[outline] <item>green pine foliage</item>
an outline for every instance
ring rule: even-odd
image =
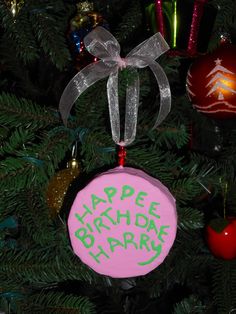
[[[236,265],[235,261],[215,261],[214,266],[213,277],[212,281],[214,296],[214,301],[218,306],[218,312],[221,314],[233,312],[232,310],[235,309],[236,299],[236,286],[235,288],[236,282]]]
[[[199,300],[194,296],[192,296],[187,299],[185,299],[175,306],[174,313],[177,314],[187,314],[191,313],[196,314],[200,314],[205,312],[205,308]]]
[[[5,2],[1,0],[0,8],[3,25],[5,32],[4,36],[7,37],[8,44],[11,43],[11,47],[7,46],[16,52],[18,57],[25,63],[31,63],[39,58],[41,49],[50,59],[53,64],[60,69],[64,67],[70,58],[69,50],[67,48],[64,34],[66,31],[67,26],[65,18],[65,14],[67,8],[62,1],[38,1],[36,5],[33,1],[29,1],[23,5],[15,20]]]
[[[37,313],[41,313],[45,311],[48,313],[73,313],[92,314],[96,313],[94,305],[90,302],[88,298],[74,295],[65,295],[64,293],[54,292],[46,292],[42,293],[39,293],[35,295],[30,296],[23,304],[19,304],[23,311],[18,313],[32,313],[32,310],[35,314]],[[31,310],[30,312],[26,312],[29,307]],[[63,307],[60,305],[63,304]]]
[[[168,256],[161,265],[146,276],[120,280],[99,275],[82,263],[71,249],[66,222],[71,204],[79,187],[96,174],[117,165],[117,150],[111,138],[105,78],[86,90],[76,102],[70,114],[67,127],[63,125],[58,109],[60,96],[67,83],[76,72],[74,55],[68,36],[70,19],[77,13],[74,1],[58,0],[39,1],[25,0],[17,16],[13,17],[5,0],[0,0],[1,37],[0,46],[0,71],[1,75],[0,114],[0,310],[10,314],[72,313],[131,314],[159,313],[164,314],[230,314],[236,307],[236,272],[235,262],[216,259],[209,250],[205,238],[205,226],[211,218],[223,216],[224,203],[228,214],[234,217],[236,212],[235,181],[236,153],[234,121],[215,121],[196,112],[192,107],[185,90],[186,71],[193,59],[182,56],[163,55],[158,60],[168,77],[172,92],[172,110],[166,119],[156,129],[152,129],[158,112],[159,92],[157,84],[148,69],[139,69],[140,87],[140,102],[136,140],[128,148],[126,165],[141,169],[167,186],[176,199],[178,216],[178,228],[176,240]],[[151,35],[146,26],[144,12],[145,1],[94,1],[95,9],[105,16],[112,32],[122,46],[122,56]],[[74,144],[77,143],[77,156],[81,163],[82,173],[75,181],[67,195],[59,216],[53,219],[46,198],[47,184],[57,171],[66,167],[66,163],[71,157]],[[234,42],[236,11],[233,0],[214,0],[209,3],[215,7],[220,7],[208,47],[210,51],[217,46],[219,32],[230,32]],[[126,69],[119,72],[119,97],[122,122],[124,119],[124,109],[127,84],[135,78],[132,71]],[[18,224],[5,226],[5,222],[9,217]]]

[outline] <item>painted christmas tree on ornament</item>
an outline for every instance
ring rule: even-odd
[[[236,52],[236,47],[230,44],[224,44],[214,52],[205,56],[203,56],[193,63],[189,70],[187,78],[187,92],[193,104],[193,107],[197,109],[197,111],[204,113],[214,118],[224,119],[225,118],[236,118],[236,66],[234,61],[234,57]]]
[[[160,86],[160,110],[155,125],[159,125],[170,111],[170,90],[167,78],[162,68],[154,60],[168,50],[168,46],[159,33],[154,35],[134,49],[123,59],[119,56],[120,47],[117,41],[108,31],[101,27],[97,27],[84,38],[85,45],[89,52],[101,60],[86,67],[71,80],[63,92],[59,107],[65,125],[72,105],[83,91],[100,79],[108,77],[107,89],[112,137],[115,143],[121,147],[119,155],[120,159],[119,166],[98,175],[77,194],[71,209],[68,220],[68,227],[72,248],[76,255],[87,265],[100,274],[118,278],[124,278],[145,275],[161,264],[167,256],[175,240],[177,227],[177,217],[175,199],[167,188],[158,180],[149,176],[144,171],[124,166],[125,153],[124,148],[135,140],[139,100],[138,86],[139,82],[138,73],[135,79],[127,88],[126,116],[124,128],[124,139],[120,141],[120,119],[118,99],[118,71],[127,66],[134,68],[150,67]]]
[[[206,76],[212,78],[206,86],[210,86],[211,90],[208,92],[207,96],[209,96],[214,93],[218,93],[218,100],[225,100],[224,93],[230,92],[235,95],[236,91],[230,87],[235,85],[234,74],[234,73],[228,70],[224,67],[221,64],[222,60],[219,59],[215,60],[216,65],[212,71]],[[231,75],[232,79],[231,77],[226,75]]]

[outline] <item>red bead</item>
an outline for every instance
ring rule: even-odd
[[[119,146],[118,156],[118,160],[119,166],[124,166],[125,162],[126,154],[126,150],[124,146]]]
[[[219,233],[214,230],[210,225],[207,226],[206,231],[206,237],[208,245],[210,250],[216,257],[221,258],[225,260],[231,260],[236,258],[236,218],[226,218],[229,222],[229,224]]]
[[[222,45],[212,53],[203,56],[197,59],[192,65],[189,70],[187,78],[187,90],[190,98],[195,109],[210,116],[210,117],[222,119],[227,118],[236,118],[236,64],[235,60],[236,50],[236,46],[229,44]]]

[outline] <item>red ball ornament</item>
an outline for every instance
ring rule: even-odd
[[[187,79],[187,91],[194,108],[198,111],[206,114],[211,117],[219,119],[232,118],[236,118],[236,64],[235,60],[236,50],[236,46],[228,43],[227,44],[223,44],[212,53],[203,56],[197,59],[191,66],[188,72]]]
[[[209,248],[213,255],[219,258],[226,260],[231,260],[236,258],[236,218],[226,218],[224,219],[216,219],[210,222],[210,223],[206,228],[206,238]]]

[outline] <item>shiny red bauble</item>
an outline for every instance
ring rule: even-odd
[[[194,108],[198,111],[208,115],[211,117],[219,119],[232,118],[236,118],[236,64],[235,60],[236,52],[236,46],[228,43],[223,44],[212,53],[200,57],[192,64],[188,72],[186,85],[188,94]]]
[[[219,258],[221,258],[225,260],[231,260],[236,258],[236,218],[226,218],[226,221],[223,222],[227,224],[223,228],[223,230],[214,230],[212,225],[214,225],[210,223],[206,228],[206,238],[208,245],[209,248],[213,255]]]

